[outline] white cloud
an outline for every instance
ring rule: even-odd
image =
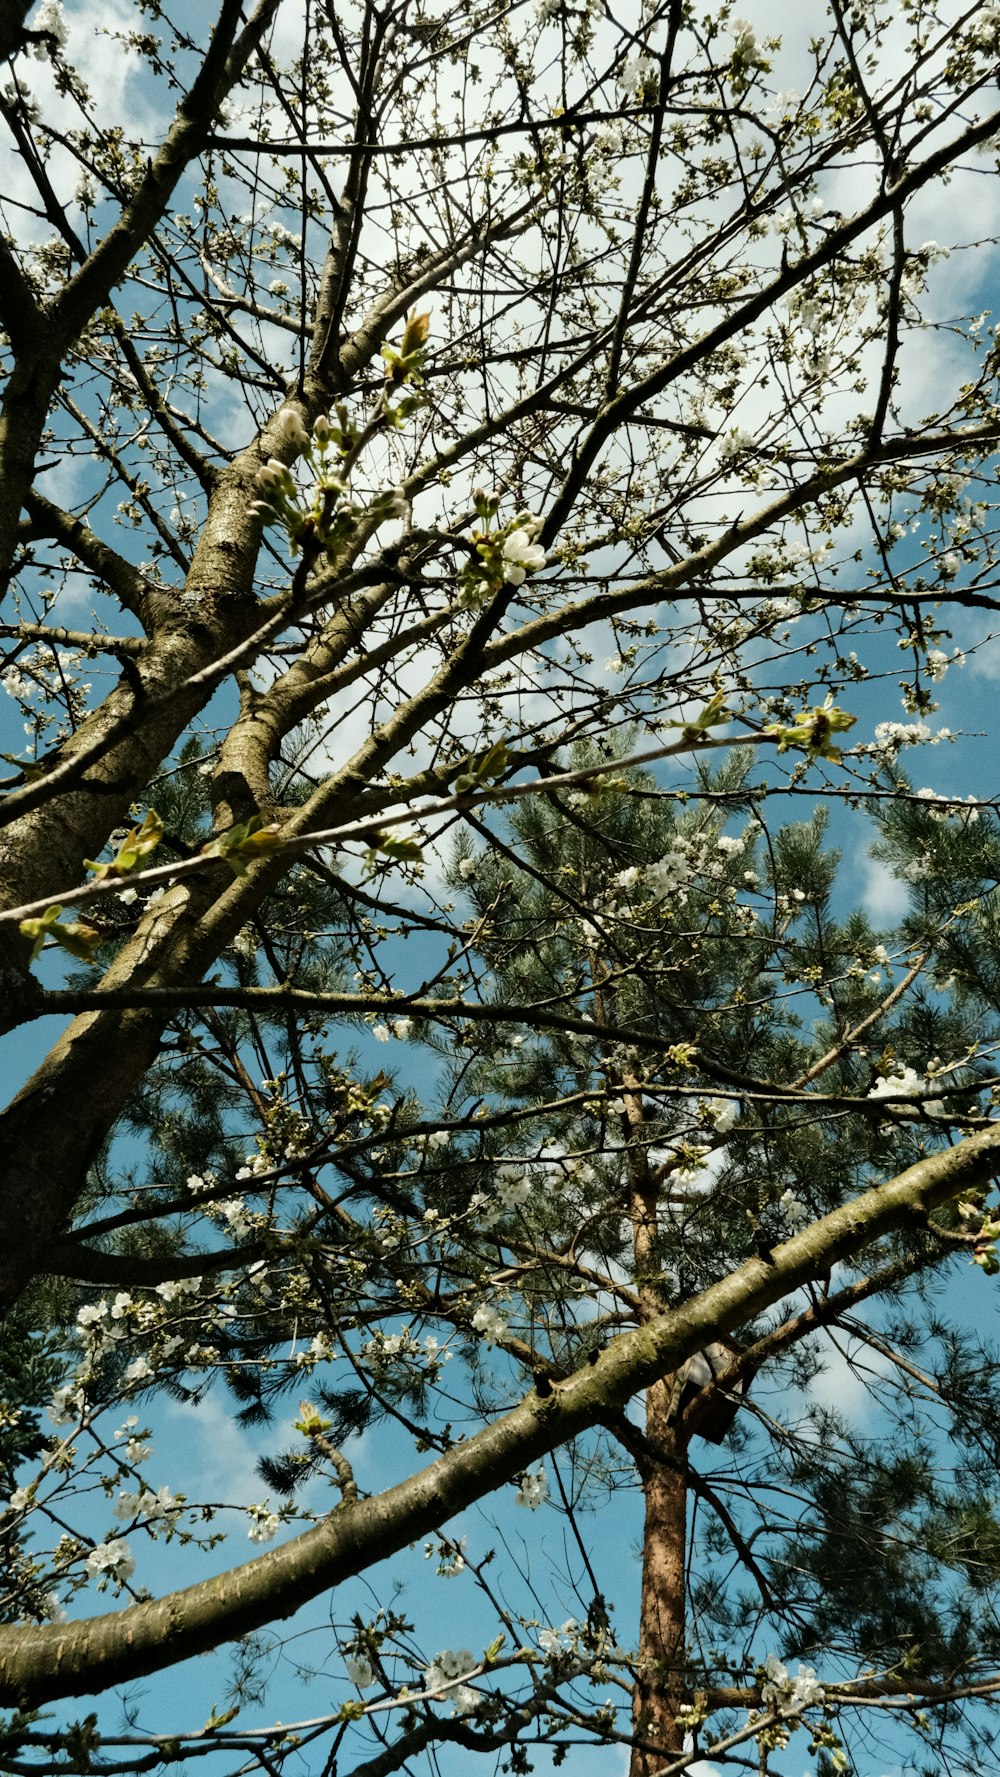
[[[806,1393],[811,1403],[838,1413],[855,1429],[864,1426],[878,1410],[871,1394],[870,1381],[897,1374],[891,1360],[859,1341],[853,1339],[845,1346],[842,1341],[835,1344],[827,1334],[821,1352],[823,1368],[809,1385]]]
[[[875,923],[892,923],[898,920],[905,914],[909,901],[909,891],[906,883],[896,878],[885,864],[869,856],[864,862],[864,873],[861,899],[865,910]]]
[[[193,1500],[204,1498],[235,1505],[246,1505],[261,1499],[264,1486],[255,1468],[260,1452],[251,1436],[237,1425],[231,1405],[211,1393],[198,1402],[170,1402],[166,1409],[174,1447],[183,1452],[184,1473],[168,1476],[169,1483]],[[161,1437],[158,1455],[168,1447]]]

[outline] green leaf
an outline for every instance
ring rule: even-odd
[[[303,1400],[299,1405],[300,1417],[294,1424],[294,1428],[305,1436],[310,1438],[323,1433],[331,1428],[332,1420],[322,1418],[314,1404]]]
[[[225,831],[201,848],[201,855],[222,857],[237,875],[245,875],[249,863],[282,849],[286,842],[277,821],[266,822],[260,814]]]
[[[62,912],[62,906],[58,904],[48,907],[41,916],[22,920],[19,925],[20,934],[34,942],[30,961],[34,961],[42,950],[46,937],[50,935],[52,928],[58,920]]]
[[[456,776],[453,787],[456,794],[464,794],[497,780],[510,768],[511,756],[503,740],[494,743],[481,757],[472,760],[469,769]]]
[[[133,828],[122,844],[113,861],[102,863],[84,860],[86,868],[91,871],[100,879],[127,874],[141,864],[142,860],[155,850],[162,840],[164,830],[163,823],[156,811],[151,808],[147,812],[141,827]]]
[[[75,922],[67,925],[53,924],[50,930],[50,934],[60,946],[78,959],[90,963],[96,962],[94,951],[101,938],[101,934],[94,928],[82,922]]]
[[[341,1722],[351,1722],[363,1719],[366,1713],[364,1704],[358,1699],[346,1701],[337,1711],[334,1720]]]
[[[46,939],[50,938],[78,959],[89,963],[95,961],[94,948],[100,942],[101,934],[95,928],[82,922],[74,922],[63,926],[58,923],[63,910],[61,905],[56,904],[46,909],[41,916],[21,921],[19,927],[22,936],[32,940],[33,946],[30,960],[34,961],[44,946]]]
[[[376,836],[373,847],[368,854],[370,864],[374,862],[377,853],[381,853],[395,861],[404,862],[418,862],[423,860],[423,851],[418,841],[406,836],[394,836],[388,833],[383,833]]]
[[[725,706],[725,693],[720,690],[716,692],[695,719],[684,724],[686,731],[696,733],[729,720],[730,713]]]
[[[855,725],[857,718],[834,704],[832,693],[828,693],[825,703],[800,713],[793,724],[787,725],[774,724],[764,732],[778,737],[780,753],[792,747],[805,751],[811,758],[819,757],[839,762],[842,756],[840,748],[832,742],[831,735],[848,730]]]
[[[224,1726],[233,1720],[240,1712],[237,1705],[221,1713],[217,1713],[216,1706],[213,1704],[210,1716],[204,1727],[204,1731],[208,1732]]]
[[[13,754],[5,752],[0,752],[0,758],[11,765],[23,776],[28,784],[45,776],[48,766],[36,761],[27,761]]]
[[[480,782],[496,781],[510,766],[510,756],[505,742],[501,740],[495,743],[474,767],[476,775]]]

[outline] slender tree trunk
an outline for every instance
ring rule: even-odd
[[[646,1392],[646,1437],[657,1454],[644,1479],[645,1506],[639,1636],[639,1674],[633,1701],[633,1724],[637,1742],[632,1753],[630,1777],[649,1777],[682,1750],[683,1730],[678,1724],[679,1712],[686,1699],[684,1668],[686,1521],[687,1472],[685,1448],[669,1419],[673,1377],[653,1384]]]
[[[649,1777],[682,1750],[683,1732],[678,1716],[686,1697],[685,1668],[685,1590],[687,1474],[686,1447],[676,1428],[674,1374],[650,1385],[646,1394],[646,1437],[649,1455],[643,1471],[644,1523],[638,1654],[639,1672],[632,1704],[635,1739],[629,1777]],[[658,1284],[656,1241],[660,1185],[648,1162],[647,1149],[641,1139],[644,1118],[641,1098],[634,1081],[625,1080],[623,1121],[630,1141],[630,1213],[641,1322],[653,1321],[662,1311],[663,1303]]]

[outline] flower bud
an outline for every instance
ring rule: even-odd
[[[285,496],[294,497],[295,485],[290,470],[278,458],[270,458],[266,466],[266,470],[272,478],[269,484],[272,489]]]
[[[299,450],[307,450],[312,442],[301,417],[296,410],[287,407],[279,411],[277,423],[285,438]]]

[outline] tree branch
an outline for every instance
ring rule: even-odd
[[[925,1218],[931,1209],[994,1175],[1000,1160],[1000,1124],[953,1148],[927,1158],[841,1207],[783,1245],[766,1260],[754,1258],[686,1304],[614,1339],[593,1365],[587,1365],[541,1399],[533,1391],[520,1405],[407,1480],[370,1499],[340,1509],[300,1537],[250,1563],[158,1600],[72,1624],[0,1628],[0,1705],[29,1708],[57,1697],[96,1693],[127,1678],[133,1680],[259,1627],[440,1527],[459,1511],[510,1482],[527,1466],[588,1428],[695,1354],[710,1339],[732,1331],[837,1262],[854,1257],[887,1232]]]

